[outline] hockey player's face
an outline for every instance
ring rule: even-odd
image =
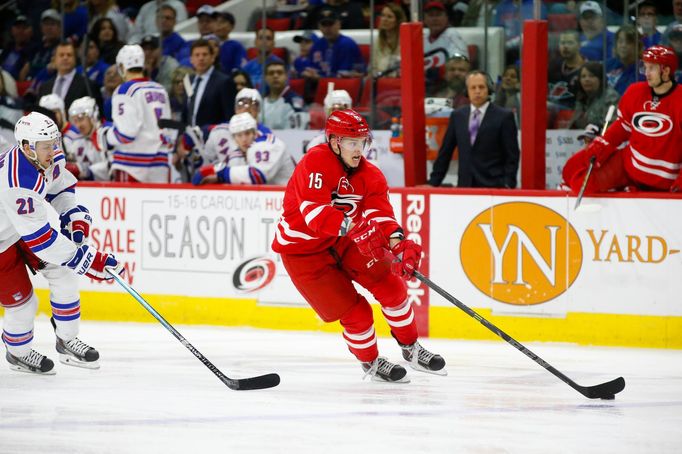
[[[656,87],[660,85],[662,81],[662,76],[661,65],[653,63],[644,62],[645,74],[649,87]]]
[[[341,158],[346,165],[351,168],[355,168],[359,165],[365,146],[367,142],[366,138],[338,138],[333,138],[336,142]]]
[[[93,129],[93,125],[90,117],[84,114],[79,115],[71,116],[71,121],[81,133],[82,135],[87,136],[91,134]]]
[[[242,151],[246,151],[250,147],[254,141],[257,133],[253,130],[249,130],[244,132],[234,133],[233,137],[238,146]]]
[[[57,143],[54,139],[50,141],[37,141],[35,145],[35,154],[40,165],[43,169],[47,169],[52,163],[53,158],[54,154],[58,151]],[[23,146],[28,149],[29,145],[27,144]],[[32,153],[28,152],[29,156]]]

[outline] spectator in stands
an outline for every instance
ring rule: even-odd
[[[14,20],[10,29],[11,39],[7,45],[3,48],[0,58],[0,64],[3,69],[7,71],[15,80],[19,80],[20,74],[23,68],[27,73],[29,64],[38,49],[32,41],[33,35],[33,29],[27,17],[23,15],[19,15]]]
[[[638,4],[634,3],[631,8],[637,4],[637,23],[642,30],[643,38],[643,49],[646,49],[654,45],[660,44],[663,37],[662,33],[657,30],[657,6],[652,0],[646,0]]]
[[[63,100],[66,111],[74,100],[86,96],[91,96],[96,99],[99,108],[102,109],[102,97],[101,99],[99,88],[85,76],[76,72],[76,50],[74,45],[69,42],[63,42],[56,47],[54,61],[56,69],[56,75],[52,78],[42,84],[39,89],[39,96],[44,96],[51,93],[55,94]]]
[[[275,46],[275,32],[271,29],[266,27],[256,30],[255,46],[258,51],[258,55],[253,59],[248,61],[242,68],[245,72],[249,74],[251,81],[255,88],[260,89],[263,75],[263,67],[269,63],[274,62],[286,63],[284,61],[272,53]]]
[[[233,81],[227,76],[214,68],[214,61],[217,56],[213,53],[211,45],[205,40],[199,39],[192,43],[190,54],[190,59],[195,75],[191,78],[192,94],[189,98],[183,117],[183,121],[188,124],[201,126],[226,122],[234,113],[235,87]]]
[[[642,52],[645,47],[642,47],[642,37],[635,26],[629,25],[623,25],[616,33],[615,57],[607,60],[605,67],[607,81],[608,85],[617,91],[619,95],[623,94],[628,86],[638,80],[646,80],[645,76],[640,70],[637,64]]]
[[[175,9],[167,4],[163,4],[159,9],[156,17],[158,30],[159,30],[163,55],[167,55],[173,57],[180,63],[189,56],[189,48],[188,44],[178,33],[174,31],[177,15]]]
[[[579,24],[582,31],[580,38],[581,49],[580,52],[587,60],[594,61],[605,61],[613,56],[614,34],[606,29],[606,25],[601,6],[595,1],[590,0],[582,3],[579,8]]]
[[[214,34],[216,20],[215,11],[212,5],[205,4],[198,8],[196,14],[198,31],[201,37],[204,38],[208,35]]]
[[[424,5],[424,25],[428,29],[428,33],[424,35],[424,56],[428,63],[425,77],[427,86],[438,86],[442,83],[441,66],[450,56],[454,56],[455,54],[469,56],[467,48],[460,34],[453,28],[449,28],[448,17],[443,3],[439,1],[430,1]]]
[[[119,39],[118,32],[113,21],[107,17],[103,17],[94,22],[88,38],[97,43],[100,51],[100,58],[105,61],[108,65],[115,64],[116,57],[118,52],[125,43],[124,43]]]
[[[402,23],[406,22],[406,18],[402,8],[394,3],[388,3],[382,8],[379,25],[379,34],[378,39],[372,50],[372,70],[375,76],[382,76],[395,77],[399,76],[400,62],[400,49],[399,30]]]
[[[235,25],[235,18],[230,12],[216,12],[215,29],[215,34],[221,41],[219,55],[220,69],[228,75],[233,70],[242,67],[246,62],[246,51],[243,45],[239,41],[228,38]]]
[[[355,41],[349,37],[340,33],[341,29],[341,22],[334,8],[325,7],[318,12],[319,21],[318,26],[324,38],[314,43],[311,49],[311,56],[314,66],[306,68],[302,74],[305,78],[316,80],[322,77],[359,77],[363,75],[365,70],[365,65],[359,48]]]
[[[13,129],[8,126],[15,124],[23,115],[23,106],[20,99],[10,94],[7,90],[5,85],[4,78],[0,77],[0,122],[4,120],[5,125],[0,124],[0,128]],[[0,142],[0,152],[4,151],[4,148]]]
[[[179,66],[172,72],[172,85],[169,91],[169,95],[171,107],[172,118],[177,121],[181,121],[183,111],[187,103],[187,99],[184,87],[184,81],[185,76],[191,76],[193,73],[192,69],[187,67]]]
[[[508,110],[490,102],[492,82],[487,74],[481,71],[472,71],[467,75],[466,84],[471,104],[454,110],[450,116],[448,127],[428,182],[432,186],[441,186],[449,166],[456,146],[459,151],[458,187],[482,187],[515,188],[517,183],[517,175],[519,160],[518,132],[513,113]]]
[[[513,112],[514,112],[517,123],[518,125],[518,117],[520,110],[520,72],[518,66],[514,65],[508,65],[505,69],[502,75],[501,82],[496,90],[494,98],[494,103]]]
[[[552,60],[549,65],[548,76],[549,87],[548,98],[549,102],[568,110],[573,110],[575,107],[575,101],[579,83],[579,75],[580,69],[585,62],[585,58],[580,53],[579,33],[574,30],[566,30],[560,33],[559,40],[559,58]]]
[[[87,33],[88,29],[88,12],[87,7],[78,0],[52,0],[52,7],[58,11],[63,6],[64,38],[70,40],[77,44],[81,42],[83,38]]]
[[[682,23],[680,23],[671,28],[668,34],[668,37],[670,45],[673,49],[678,57],[678,61],[682,61]],[[674,78],[678,84],[682,82],[682,69],[678,68],[675,73]]]
[[[578,91],[575,111],[570,121],[569,126],[570,129],[583,129],[589,124],[603,124],[608,109],[610,105],[616,105],[619,99],[619,95],[614,89],[609,86],[604,84],[604,74],[603,65],[599,62],[595,62],[587,61],[580,70],[580,81]]]
[[[18,80],[34,80],[39,83],[49,79],[54,68],[51,64],[54,51],[61,38],[62,29],[61,24],[61,16],[55,9],[47,9],[41,15],[41,20],[40,27],[42,38],[42,44],[40,48],[36,50],[29,66],[25,65],[21,71]]]
[[[522,25],[524,20],[534,19],[533,0],[503,0],[498,3],[494,10],[493,19],[493,25],[504,27],[505,35],[506,62],[510,64],[518,62],[520,51]],[[543,1],[541,4],[540,19],[546,19],[547,12]]]
[[[302,77],[302,73],[306,68],[314,66],[311,58],[310,57],[310,52],[314,43],[319,39],[312,30],[305,30],[301,34],[294,36],[293,41],[299,45],[299,54],[294,61],[291,70],[291,78],[297,78]]]
[[[305,16],[302,29],[314,29],[325,15],[324,11],[333,11],[340,21],[342,29],[363,29],[368,28],[368,24],[363,13],[362,6],[359,2],[346,0],[327,0],[324,2],[317,2],[317,5],[313,6]]]
[[[100,58],[100,52],[99,47],[94,40],[87,39],[83,41],[82,48],[86,48],[84,52],[82,52],[85,56],[84,65],[84,71],[90,81],[95,82],[95,86],[102,87],[104,83],[104,75],[107,69],[110,65]]]
[[[288,84],[286,68],[283,62],[272,61],[266,65],[265,70],[266,95],[264,100],[263,109],[263,123],[271,129],[281,129],[292,128],[292,115],[303,110],[304,106],[304,102],[303,98],[292,90]]]
[[[112,96],[116,89],[123,81],[123,80],[116,67],[116,65],[111,65],[106,71],[104,77],[104,84],[101,90],[101,94],[103,101],[104,108],[103,113],[103,118],[110,120],[112,119]]]
[[[446,98],[451,100],[453,109],[469,104],[466,89],[465,79],[471,68],[469,60],[465,55],[460,55],[456,54],[448,59],[445,65],[444,85],[436,92],[431,95],[438,98]]]
[[[111,19],[117,31],[117,34],[124,43],[128,40],[132,27],[131,22],[120,10],[115,0],[87,0],[90,20],[90,28],[98,19],[106,17]]]
[[[139,42],[144,36],[156,34],[160,31],[157,29],[156,17],[159,9],[162,5],[167,4],[173,8],[176,13],[176,21],[181,22],[187,19],[187,11],[184,2],[177,0],[152,0],[145,3],[140,9],[135,19],[135,23],[132,34],[129,40],[131,42]]]
[[[148,35],[142,39],[140,44],[145,54],[145,68],[147,76],[160,84],[170,93],[172,89],[172,75],[176,68],[180,65],[172,56],[162,55],[158,36]]]
[[[244,88],[254,88],[250,78],[248,74],[241,69],[234,69],[231,73],[231,77],[235,85],[236,93],[240,92]]]
[[[677,25],[682,24],[682,0],[672,0],[672,6],[674,21],[669,24],[666,28],[662,38],[662,44],[671,44],[670,40],[669,35],[673,28]]]

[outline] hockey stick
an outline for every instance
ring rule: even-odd
[[[589,164],[584,180],[582,184],[575,203],[574,210],[577,210],[581,203],[583,197],[591,174],[596,161],[596,156],[592,156],[590,159]],[[610,105],[608,110],[606,116],[604,124],[601,135],[604,136],[606,130],[615,110],[615,105]],[[591,211],[590,209],[585,211]]]
[[[608,382],[593,386],[581,386],[546,362],[541,358],[483,317],[427,278],[416,270],[414,276],[429,287],[470,316],[478,321],[484,326],[520,351],[587,398],[593,399],[597,398],[610,400],[615,398],[615,395],[624,389],[625,385],[625,380],[621,377]]]
[[[120,286],[121,286],[131,295],[148,311],[169,331],[198,359],[212,372],[229,388],[233,390],[253,390],[271,388],[277,386],[280,382],[279,374],[273,373],[260,376],[242,379],[233,379],[226,376],[188,341],[168,322],[140,295],[115,272],[109,268],[106,269],[113,277]]]

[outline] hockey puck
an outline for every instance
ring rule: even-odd
[[[615,399],[615,395],[607,395],[600,398],[603,400],[613,400]]]

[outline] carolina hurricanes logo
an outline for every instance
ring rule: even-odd
[[[639,132],[650,137],[659,137],[667,134],[673,129],[673,122],[669,116],[658,112],[636,112],[632,118],[632,126]]]
[[[339,193],[343,191],[341,190],[348,192],[354,192],[354,189],[352,185],[345,176],[340,178],[338,183],[336,192]]]
[[[362,196],[354,194],[339,194],[333,191],[331,204],[336,208],[342,210],[347,216],[353,217],[357,211],[358,205],[362,200]]]
[[[428,52],[424,57],[424,69],[436,68],[444,65],[448,57],[447,51],[443,48],[439,47]]]
[[[237,267],[233,275],[233,285],[235,289],[247,293],[253,292],[261,289],[268,285],[275,277],[275,263],[270,259],[266,257],[256,257],[241,264]]]

